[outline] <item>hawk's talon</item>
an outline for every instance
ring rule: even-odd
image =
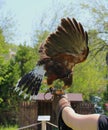
[[[44,95],[44,99],[47,100],[48,100],[45,96],[49,93],[51,93],[52,95],[53,91],[54,88],[50,87],[49,90],[48,88]],[[53,99],[53,98],[54,97],[50,98]]]
[[[65,94],[65,91],[62,89],[58,89],[51,87],[45,92],[44,97],[45,100],[47,98],[45,97],[47,93],[51,93],[53,95],[63,95]],[[53,97],[52,95],[52,100],[53,98]]]

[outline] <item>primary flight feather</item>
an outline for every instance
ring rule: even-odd
[[[75,65],[79,63],[84,61],[87,57],[89,52],[88,43],[88,36],[86,30],[85,32],[81,24],[77,22],[73,17],[73,19],[67,18],[63,18],[62,20],[61,18],[61,23],[57,28],[55,32],[50,34],[47,38],[44,43],[42,43],[39,49],[40,58],[36,65],[36,67],[30,72],[23,76],[19,82],[17,84],[15,89],[20,92],[20,95],[24,91],[28,94],[33,95],[37,95],[39,91],[42,81],[42,80],[45,75],[47,78],[47,84],[50,85],[54,83],[52,82],[58,79],[64,82],[64,87],[63,85],[62,89],[66,89],[67,87],[71,86],[72,82],[73,74],[73,69]]]

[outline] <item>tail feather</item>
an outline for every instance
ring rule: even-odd
[[[31,75],[31,72],[28,73],[22,77],[20,81],[18,83],[17,87],[20,87],[21,85],[26,83]]]
[[[34,87],[30,85],[35,81],[33,80],[37,80],[36,79],[33,74],[32,76],[32,73],[29,73],[28,76],[27,80],[24,82],[23,81],[22,89],[23,91],[28,88],[31,87],[31,88]],[[21,85],[20,84],[20,86],[21,86]]]
[[[32,95],[37,95],[40,88],[41,83],[42,79],[38,81],[36,85],[37,86],[33,88],[31,94]]]
[[[37,95],[41,85],[42,79],[40,79],[36,78],[31,84],[27,90],[26,93],[30,93],[32,95]]]
[[[37,95],[39,91],[43,77],[45,73],[44,66],[42,65],[39,66],[38,64],[34,69],[22,77],[21,79],[17,84],[15,90],[19,92],[19,94],[20,96],[23,92],[26,93],[24,97],[24,98],[27,97],[27,94],[33,95]]]
[[[35,79],[33,79],[30,85],[27,89],[26,93],[28,94],[31,93],[31,92],[34,88],[36,86],[37,78]],[[26,89],[25,87],[24,89]]]

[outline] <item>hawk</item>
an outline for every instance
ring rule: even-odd
[[[26,94],[35,95],[37,95],[39,91],[42,81],[45,75],[47,78],[47,84],[49,85],[53,84],[54,81],[60,79],[58,80],[63,81],[64,85],[60,88],[64,90],[72,85],[73,73],[73,68],[74,68],[76,64],[80,63],[86,60],[87,57],[89,52],[88,43],[88,36],[86,30],[85,32],[81,24],[82,23],[77,22],[74,18],[71,19],[67,17],[68,18],[62,18],[61,21],[60,25],[57,27],[56,31],[50,34],[45,41],[40,45],[39,50],[40,58],[37,63],[35,68],[31,71],[23,76],[17,84],[15,89],[21,94],[21,93],[26,92]]]

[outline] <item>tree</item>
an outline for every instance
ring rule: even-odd
[[[14,62],[11,62],[13,61],[9,59],[9,45],[6,41],[5,43],[5,39],[2,33],[2,29],[1,31],[0,36],[0,44],[1,42],[0,47],[0,94],[1,92],[0,97],[0,116],[1,114],[0,120],[0,124],[11,123],[13,123],[13,119],[12,121],[10,117],[9,116],[7,120],[6,118],[7,118],[5,111],[6,112],[10,111],[11,114],[12,111],[11,109],[12,107],[17,105],[16,103],[16,99],[15,95],[13,91],[14,87],[12,86],[14,86],[17,79],[18,74],[17,71],[18,73],[17,67],[14,66]],[[16,108],[17,107],[14,107],[14,113]]]
[[[73,83],[72,87],[68,90],[69,92],[82,93],[85,100],[89,100],[90,96],[93,95],[97,95],[97,94],[101,96],[103,96],[102,93],[103,91],[104,93],[105,87],[106,82],[104,76],[106,71],[105,70],[103,66],[101,66],[101,64],[96,61],[100,59],[99,57],[94,59],[90,60],[90,57],[88,57],[87,61],[83,63],[76,66],[73,73],[74,77],[73,75]]]
[[[15,58],[15,62],[18,64],[19,68],[20,75],[21,77],[26,73],[32,69],[34,68],[32,67],[35,67],[38,55],[37,57],[37,55],[34,49],[34,48],[27,46],[26,45],[26,44],[22,45],[19,45],[19,48],[16,54]]]
[[[84,12],[88,12],[90,20],[90,21],[89,25],[87,22],[86,26],[88,26],[89,32],[89,37],[90,51],[92,56],[95,57],[98,53],[99,55],[103,53],[103,54],[105,57],[103,58],[105,61],[106,53],[107,55],[108,45],[108,39],[107,41],[108,33],[108,18],[107,20],[108,14],[108,10],[107,8],[108,2],[104,0],[102,1],[98,0],[100,1],[95,1],[92,3],[89,2],[91,1],[85,1],[81,3],[80,2],[80,6],[83,8],[81,9],[86,11]]]
[[[37,56],[34,48],[28,46],[27,47],[25,43],[24,45],[20,45],[17,49],[18,49],[15,55],[9,59],[5,62],[6,59],[4,57],[2,65],[1,63],[0,66],[0,93],[1,91],[0,100],[0,114],[2,118],[0,118],[0,122],[5,125],[9,123],[10,124],[15,124],[17,117],[16,117],[17,115],[16,114],[18,110],[18,104],[23,100],[24,100],[22,95],[20,96],[14,91],[16,84],[18,81],[18,79],[35,67],[36,62],[37,58]],[[2,55],[4,54],[3,52]],[[9,112],[9,116],[8,114]],[[12,118],[13,117],[15,118]]]
[[[2,30],[3,34],[5,37],[5,41],[9,43],[13,43],[15,41],[14,37],[15,39],[17,35],[18,37],[18,31],[19,31],[16,25],[18,24],[16,18],[16,17],[13,11],[9,10],[4,12],[4,10],[0,9],[0,27]]]
[[[104,59],[105,60],[106,58],[106,62],[100,62],[102,63],[101,64],[103,67],[103,63],[104,63],[104,67],[106,71],[107,72],[103,74],[105,75],[103,76],[105,80],[104,89],[106,86],[106,89],[104,91],[103,97],[106,103],[107,100],[108,102],[107,92],[108,94],[108,83],[107,79],[108,67],[107,63],[108,47],[108,38],[107,40],[108,34],[108,18],[107,20],[108,14],[108,10],[106,5],[108,5],[108,2],[106,1],[100,2],[100,4],[97,0],[96,3],[96,4],[92,6],[89,6],[88,4],[88,8],[93,12],[93,16],[97,18],[95,20],[94,24],[95,22],[95,26],[97,29],[97,31],[95,31],[95,35],[94,35],[95,37],[97,33],[98,39],[99,40],[96,40],[94,44],[91,44],[92,48],[93,48],[92,51],[93,52],[92,55],[95,56],[98,54],[102,56],[102,57],[104,56],[103,60]],[[101,8],[97,8],[97,4],[99,7]],[[99,59],[102,60],[102,58]],[[85,8],[87,9],[86,6]],[[104,39],[102,40],[99,39]],[[93,38],[93,35],[92,36]]]

